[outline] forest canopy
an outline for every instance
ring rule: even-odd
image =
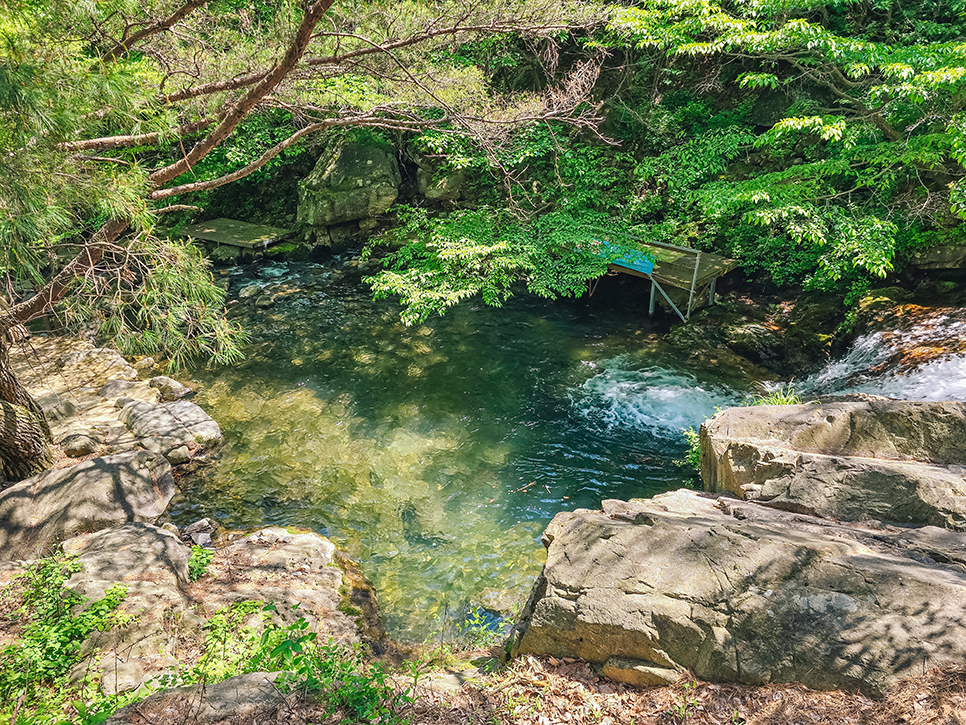
[[[769,284],[841,292],[854,301],[873,282],[900,268],[914,253],[939,244],[962,244],[966,189],[962,184],[966,123],[963,106],[966,77],[966,6],[962,1],[927,0],[898,4],[890,0],[792,1],[644,0],[610,8],[609,24],[580,42],[604,48],[611,54],[595,93],[606,107],[605,131],[617,144],[610,147],[558,128],[551,144],[546,130],[519,137],[514,168],[524,179],[515,196],[531,201],[531,214],[566,211],[579,220],[584,214],[609,213],[643,240],[673,242],[738,258],[749,277]],[[403,265],[374,279],[379,293],[399,292],[410,301],[419,271],[439,262],[423,249]],[[438,279],[436,298],[458,291]],[[452,257],[457,238],[436,246]]]

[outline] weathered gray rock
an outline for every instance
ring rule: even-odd
[[[158,390],[163,401],[172,401],[180,399],[192,392],[190,388],[175,380],[166,376],[155,376],[149,380],[149,386]]]
[[[401,178],[397,160],[390,149],[341,141],[332,145],[320,158],[311,174],[300,184],[297,221],[309,226],[322,227],[373,217],[385,212],[397,198]]]
[[[179,400],[156,404],[138,401],[130,403],[121,410],[119,418],[147,449],[158,451],[168,451],[181,445],[186,445],[190,448],[200,445],[209,448],[217,447],[224,439],[217,423],[198,406],[190,401]]]
[[[416,157],[417,168],[416,178],[418,192],[428,200],[439,202],[454,201],[461,198],[467,179],[465,174],[461,171],[444,169],[438,164],[424,157]]]
[[[210,607],[223,607],[238,602],[254,599],[273,602],[278,610],[276,616],[286,624],[304,616],[323,641],[329,638],[349,642],[358,640],[358,632],[352,620],[339,609],[340,593],[344,581],[342,571],[334,564],[335,546],[321,535],[307,532],[292,533],[278,527],[268,527],[233,543],[218,552],[218,561],[228,562],[231,570],[245,572],[244,576],[234,578],[231,587],[220,588],[210,593],[206,603]]]
[[[961,269],[966,267],[966,245],[944,244],[921,250],[912,255],[910,262],[913,266],[921,269],[934,270]]]
[[[613,673],[628,669],[661,673],[687,668],[701,679],[751,684],[797,681],[816,689],[859,689],[877,696],[892,683],[928,668],[963,661],[966,651],[966,534],[939,529],[863,528],[785,512],[750,503],[682,490],[639,502],[604,501],[603,512],[582,510],[558,514],[546,530],[547,562],[514,633],[514,654],[533,652],[611,664]]]
[[[141,522],[133,522],[95,532],[83,534],[64,541],[61,547],[65,553],[76,557],[82,568],[69,579],[65,586],[90,599],[101,598],[107,587],[116,582],[123,582],[128,588],[128,595],[122,607],[126,610],[139,614],[152,607],[150,603],[139,601],[141,592],[166,587],[173,588],[175,598],[180,598],[178,587],[186,585],[189,580],[187,561],[191,551],[175,534],[150,524]]]
[[[139,702],[118,710],[111,718],[106,721],[108,725],[142,724],[146,722],[185,723],[196,723],[200,725],[224,722],[274,722],[276,713],[290,710],[288,700],[273,684],[279,673],[268,673],[261,672],[236,676],[218,683],[176,688],[157,693]]]
[[[191,461],[191,454],[187,445],[182,445],[171,449],[164,454],[169,463],[173,465],[180,465],[188,463]]]
[[[133,521],[153,521],[163,514],[176,487],[170,473],[170,466],[162,456],[145,451],[139,451],[98,458],[83,462],[69,468],[49,470],[0,492],[0,560],[33,558],[48,552],[58,543],[81,532],[99,530],[115,524]]]
[[[66,455],[70,457],[82,457],[96,452],[99,446],[99,441],[88,435],[81,433],[75,433],[67,436],[59,441],[59,444]]]
[[[966,529],[966,404],[949,402],[936,403],[882,400],[786,406],[763,406],[723,409],[701,427],[701,471],[706,490],[731,492],[743,498],[755,499],[789,510],[853,521],[872,519]]]
[[[106,695],[137,689],[150,679],[176,666],[181,637],[200,631],[205,623],[182,591],[189,579],[187,563],[190,551],[175,534],[145,523],[132,523],[69,539],[61,545],[65,553],[76,556],[81,568],[66,582],[66,586],[89,601],[103,597],[109,588],[118,583],[125,587],[126,593],[117,610],[127,616],[120,620],[124,623],[105,631],[94,631],[81,648],[90,656],[77,665],[73,676],[78,679],[94,668],[99,674],[101,689]]]
[[[203,579],[190,589],[188,563],[190,550],[173,531],[141,523],[133,523],[69,539],[62,548],[76,557],[81,567],[66,585],[88,599],[101,598],[112,584],[120,581],[128,590],[119,610],[130,615],[123,625],[92,635],[83,646],[88,656],[77,668],[77,676],[94,667],[100,671],[102,688],[134,689],[177,665],[180,643],[203,638],[204,618],[237,602],[261,601],[275,605],[273,617],[278,624],[291,624],[301,616],[322,641],[358,642],[359,633],[351,618],[339,609],[344,582],[341,570],[334,562],[335,548],[327,539],[311,532],[292,533],[278,528],[264,529],[215,551]],[[214,522],[204,519],[186,528],[186,533],[211,539],[209,534],[198,532]],[[259,615],[248,624],[262,627]]]

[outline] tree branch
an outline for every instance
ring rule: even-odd
[[[221,122],[210,134],[200,141],[180,160],[151,174],[148,179],[156,188],[187,171],[224,140],[245,116],[286,77],[301,59],[311,39],[315,27],[334,2],[336,0],[318,0],[307,8],[297,32],[282,61],[269,71],[246,96],[229,108],[223,110]]]
[[[124,35],[121,40],[117,42],[115,46],[105,54],[104,59],[111,61],[116,61],[125,55],[133,45],[148,37],[164,31],[168,29],[198,8],[206,4],[210,0],[188,0],[185,4],[165,19],[160,20],[127,37],[129,27],[125,28]]]
[[[72,152],[147,145],[155,144],[169,136],[179,137],[188,135],[202,130],[214,123],[214,119],[209,118],[179,126],[169,130],[142,134],[121,135],[82,140],[83,141],[64,142],[57,145],[59,149]]]
[[[76,257],[63,268],[57,275],[32,297],[0,312],[0,332],[4,332],[17,325],[28,322],[42,315],[64,296],[71,282],[90,273],[106,251],[128,226],[128,220],[111,219],[102,226],[82,248]]]
[[[249,175],[266,164],[273,158],[305,136],[333,125],[338,125],[337,122],[330,123],[322,122],[306,126],[265,152],[255,161],[240,169],[215,179],[195,182],[169,188],[155,190],[148,195],[151,200],[158,200],[182,194],[216,188],[243,178]]]

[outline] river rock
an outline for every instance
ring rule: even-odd
[[[118,417],[139,440],[144,447],[150,450],[167,452],[180,446],[214,448],[222,443],[223,435],[217,423],[198,406],[190,401],[180,400],[155,404],[138,401],[131,402],[123,407]]]
[[[31,559],[49,552],[55,544],[80,532],[97,530],[121,523],[135,521],[153,521],[163,514],[176,488],[170,473],[170,466],[162,456],[146,451],[139,451],[92,459],[67,468],[49,470],[0,492],[0,560]]]
[[[872,519],[966,529],[966,404],[951,402],[917,402],[884,399],[787,406],[761,406],[723,409],[701,427],[701,474],[707,491],[727,491],[744,498],[752,498],[785,509],[852,521]]]
[[[605,666],[613,674],[631,671],[628,680],[687,669],[700,679],[755,684],[796,681],[815,689],[859,689],[871,696],[881,695],[892,683],[932,667],[962,662],[966,651],[966,535],[933,527],[914,529],[860,527],[772,509],[753,503],[682,490],[635,502],[604,501],[602,511],[579,510],[557,514],[546,530],[547,562],[512,636],[512,652],[582,658]]]
[[[344,642],[358,641],[358,632],[352,619],[339,609],[344,578],[335,560],[336,547],[326,538],[312,532],[291,532],[278,527],[270,527],[258,531],[219,550],[212,571],[216,581],[223,577],[231,586],[212,586],[205,599],[206,606],[213,609],[248,600],[259,600],[273,603],[277,609],[275,616],[281,623],[289,624],[303,616],[322,641],[332,638]]]
[[[910,264],[920,269],[931,270],[939,270],[962,269],[966,266],[966,245],[960,244],[942,244],[918,251],[911,255]]]
[[[184,385],[178,381],[166,376],[155,376],[148,381],[149,386],[158,390],[163,401],[172,401],[180,399],[192,392],[191,388]]]
[[[62,546],[64,552],[75,557],[80,568],[64,585],[87,600],[101,599],[112,585],[121,582],[127,593],[116,610],[122,615],[121,624],[106,631],[94,631],[81,648],[91,656],[77,665],[73,676],[78,679],[93,669],[100,675],[101,690],[106,694],[135,690],[151,678],[177,666],[176,654],[183,638],[200,632],[205,623],[183,591],[189,580],[188,569],[189,548],[173,533],[146,523],[132,523],[68,539]]]
[[[401,177],[397,161],[392,149],[373,145],[343,141],[333,144],[323,153],[312,172],[299,186],[298,222],[315,227],[324,227],[376,216],[386,211],[397,198]]]
[[[359,642],[359,633],[353,620],[340,609],[343,589],[350,589],[335,559],[335,546],[324,537],[308,532],[292,532],[277,528],[263,529],[215,551],[201,579],[190,584],[188,562],[190,550],[174,532],[145,523],[132,523],[70,539],[63,544],[64,552],[76,556],[81,569],[69,579],[66,586],[89,600],[102,597],[111,585],[120,581],[128,591],[118,610],[129,616],[106,632],[94,632],[82,648],[89,656],[77,666],[76,677],[94,668],[101,674],[102,688],[134,689],[178,666],[178,655],[189,641],[200,647],[206,619],[237,602],[258,601],[273,604],[273,611],[264,613],[282,627],[304,617],[308,628],[322,641]],[[260,630],[264,625],[258,613],[246,624]],[[197,533],[210,521],[206,519],[185,529]]]
[[[82,433],[74,433],[62,439],[58,442],[65,455],[76,458],[85,456],[96,452],[99,447],[98,440]]]
[[[416,179],[418,192],[429,201],[436,202],[452,202],[461,198],[468,179],[463,171],[450,169],[432,159],[420,155],[413,157],[417,165]]]

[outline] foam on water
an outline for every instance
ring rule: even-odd
[[[572,397],[573,403],[579,415],[604,429],[617,428],[637,428],[660,438],[680,438],[682,429],[698,425],[719,408],[735,405],[739,399],[732,391],[700,383],[692,374],[660,366],[637,368],[627,356],[620,356],[592,365],[598,372],[577,389]]]

